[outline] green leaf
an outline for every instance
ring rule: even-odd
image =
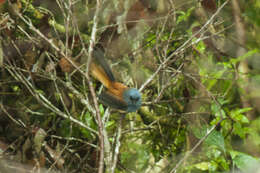
[[[107,128],[112,127],[115,123],[115,121],[113,120],[111,120],[107,122],[106,121],[105,126]]]
[[[256,166],[260,164],[260,163],[259,159],[257,159],[251,156],[241,152],[235,151],[230,151],[231,156],[235,165],[240,169],[244,171],[253,170]]]
[[[180,16],[178,16],[176,23],[178,24],[183,21],[186,21],[191,14],[191,13],[194,9],[194,7],[190,8],[189,8],[187,12],[179,11],[176,12],[176,14],[180,14]]]
[[[102,104],[99,105],[100,114],[103,115],[104,113],[104,108]]]
[[[196,43],[196,47],[201,53],[205,53],[206,48],[204,43],[202,42],[204,41],[200,41],[197,45]]]
[[[82,119],[83,123],[84,123],[88,126],[93,129],[97,129],[97,127],[95,121],[94,121],[92,116],[91,116],[89,112],[85,112],[87,113],[83,116],[82,115]],[[90,138],[94,137],[91,135],[93,135],[90,131],[85,129],[86,128],[81,128],[81,132],[83,133],[86,138]]]
[[[213,145],[218,147],[219,148],[223,151],[225,152],[225,145],[224,138],[221,133],[215,130],[214,129],[205,140],[204,143],[210,146]],[[200,139],[204,137],[208,132],[210,129],[205,126],[200,129],[197,128],[193,129],[193,132],[196,137]]]
[[[196,167],[196,168],[204,171],[209,170],[210,164],[210,162],[200,162],[202,163],[195,164],[194,167]]]
[[[14,87],[13,85],[13,91],[16,92],[20,91],[20,90],[19,86],[15,85]]]
[[[221,133],[215,130],[208,136],[208,137],[205,141],[206,144],[210,145],[214,145],[218,147],[223,151],[225,152],[225,147],[224,138]]]
[[[233,127],[234,131],[235,132],[233,133],[239,135],[243,140],[245,138],[245,134],[246,134],[243,127],[242,127],[240,123],[234,123]]]
[[[248,119],[243,113],[247,112],[253,109],[251,108],[239,108],[231,110],[230,115],[232,119],[238,122],[243,123],[249,123],[249,120]]]
[[[226,117],[225,112],[218,104],[213,103],[212,105],[211,103],[211,108],[213,115],[214,113],[216,117],[220,117],[223,116],[224,119]],[[230,101],[226,100],[218,99],[219,103],[222,105],[227,103]]]

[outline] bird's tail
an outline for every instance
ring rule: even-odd
[[[103,52],[99,49],[95,49],[93,53],[93,60],[90,67],[91,74],[98,80],[107,88],[110,88],[115,80],[115,79],[111,70],[105,59]]]

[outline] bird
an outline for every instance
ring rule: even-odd
[[[111,69],[105,59],[104,52],[100,49],[95,49],[93,52],[93,56],[92,61],[90,65],[90,71],[91,75],[99,81],[105,86],[106,90],[100,93],[99,98],[100,102],[107,106],[112,107],[112,108],[126,112],[135,112],[141,107],[142,101],[141,95],[139,91],[135,88],[130,88],[125,85],[122,83],[116,81]]]

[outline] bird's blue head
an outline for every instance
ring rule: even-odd
[[[127,104],[127,110],[125,111],[130,112],[134,112],[140,108],[142,101],[140,92],[137,89],[133,88],[128,88],[130,89],[126,89],[123,93],[123,99]]]

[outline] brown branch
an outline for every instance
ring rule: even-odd
[[[99,166],[98,171],[99,173],[103,173],[104,165],[104,137],[103,133],[104,127],[101,116],[97,100],[97,97],[94,89],[93,84],[90,78],[89,73],[90,66],[94,48],[96,40],[97,30],[97,28],[99,20],[99,16],[101,9],[101,3],[103,3],[99,0],[97,0],[96,9],[93,21],[93,25],[92,29],[91,38],[88,50],[88,58],[87,67],[85,75],[87,79],[89,86],[92,98],[93,98],[95,108],[96,112],[96,118],[98,125],[100,147],[99,162]]]

